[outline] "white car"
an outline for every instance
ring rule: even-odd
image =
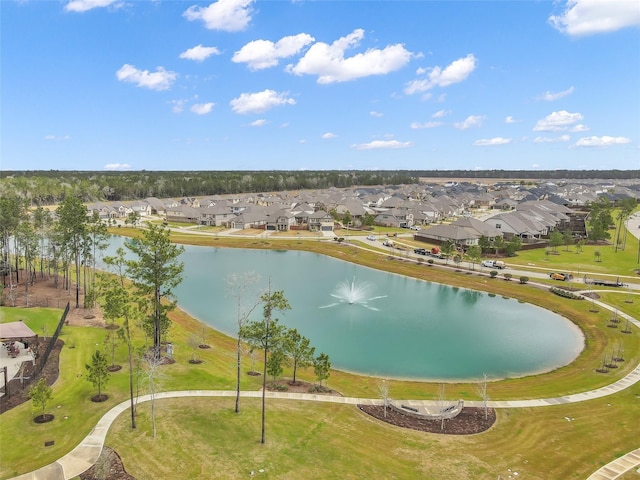
[[[367,240],[372,241],[376,241],[376,237],[373,235],[368,235],[366,238]]]
[[[421,227],[416,225],[414,225],[409,228],[412,230],[418,231],[421,230]]]

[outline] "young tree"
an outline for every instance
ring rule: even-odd
[[[132,296],[125,286],[125,279],[124,272],[126,267],[125,252],[122,248],[118,248],[114,257],[107,257],[103,260],[107,266],[115,271],[115,276],[101,276],[98,289],[102,295],[102,305],[104,318],[113,322],[117,319],[124,319],[123,326],[128,352],[130,401],[131,424],[133,429],[136,429],[133,380],[134,376],[134,360],[133,345],[130,325],[132,321],[136,321],[140,316],[140,310],[138,306],[140,300]]]
[[[383,401],[383,405],[384,417],[385,419],[387,416],[387,410],[389,403],[389,383],[384,379],[378,383],[378,389],[380,396]]]
[[[188,337],[188,341],[187,342],[189,346],[192,350],[192,357],[190,361],[190,363],[201,363],[198,359],[197,354],[200,344],[200,336],[197,334],[193,333]]]
[[[286,359],[284,352],[279,349],[278,350],[272,351],[267,361],[267,366],[266,370],[267,374],[272,377],[272,381],[275,386],[278,378],[282,375],[283,371],[283,365]]]
[[[303,368],[307,367],[313,364],[315,348],[310,346],[310,340],[302,335],[295,329],[288,329],[285,335],[283,344],[284,352],[292,360],[293,366],[293,383],[296,384],[296,375],[298,367]]]
[[[318,380],[321,388],[322,386],[322,381],[328,379],[330,375],[331,364],[328,354],[322,353],[314,359],[314,372]]]
[[[108,329],[107,334],[104,341],[105,345],[109,350],[111,355],[111,366],[109,367],[111,371],[116,371],[115,359],[115,355],[117,347],[122,344],[125,340],[125,334],[124,330],[120,328],[114,329]],[[118,366],[117,368],[118,370],[122,367]]]
[[[505,246],[504,238],[501,236],[496,236],[493,241],[492,248],[496,249],[495,250],[495,254],[498,255],[500,250],[504,248]]]
[[[279,312],[283,312],[291,308],[282,291],[272,292],[269,284],[269,291],[260,296],[263,307],[263,319],[259,321],[253,321],[248,323],[241,330],[241,337],[254,348],[262,349],[264,353],[263,374],[262,404],[261,435],[261,443],[265,444],[265,416],[266,394],[267,361],[269,352],[277,350],[281,344],[284,331],[284,327],[278,324],[278,319],[273,317],[274,313]]]
[[[146,369],[145,371],[146,375],[146,379],[149,389],[151,408],[152,435],[155,439],[157,434],[155,401],[156,393],[161,387],[163,379],[160,369],[162,359],[151,356],[144,356]]]
[[[102,396],[102,387],[108,382],[110,375],[108,368],[108,362],[107,357],[98,350],[96,350],[92,356],[91,363],[85,365],[87,372],[87,379],[94,387],[98,389],[98,394],[96,398],[97,401],[101,401],[106,400],[106,395]]]
[[[227,294],[236,300],[237,314],[236,320],[238,329],[236,350],[237,360],[236,385],[236,392],[235,413],[239,412],[240,389],[241,377],[241,332],[250,315],[260,302],[260,298],[256,295],[255,300],[248,301],[246,297],[255,284],[259,281],[260,277],[256,272],[244,272],[242,273],[233,273],[227,276],[226,281],[226,288]]]
[[[587,224],[590,230],[589,230],[588,235],[591,240],[597,242],[610,238],[609,230],[609,226],[614,222],[611,213],[611,202],[605,197],[598,197],[598,199],[590,204],[591,211],[588,216]]]
[[[46,383],[44,378],[40,378],[38,382],[30,387],[29,392],[29,397],[32,401],[34,408],[41,409],[42,413],[39,417],[44,421],[46,417],[46,409],[47,405],[53,397],[52,393],[52,389]]]
[[[475,270],[475,264],[480,262],[482,253],[482,248],[478,245],[474,245],[470,247],[469,247],[466,253],[466,255],[468,259],[472,266],[472,269]]]
[[[575,243],[576,247],[576,251],[577,253],[581,253],[585,244],[585,240],[584,239],[580,239]]]
[[[549,244],[552,249],[553,253],[557,253],[557,247],[559,247],[563,242],[563,236],[561,232],[557,230],[555,230],[551,232],[549,239]]]
[[[488,375],[485,373],[483,373],[483,378],[481,382],[477,385],[477,389],[478,393],[481,397],[484,411],[485,415],[485,421],[488,417],[488,401],[489,399],[487,391],[488,379]]]
[[[491,248],[491,243],[488,237],[487,237],[483,235],[479,238],[478,242],[478,246],[482,249],[482,253],[488,252]]]
[[[139,259],[127,262],[127,273],[134,283],[141,296],[149,299],[151,313],[149,319],[152,325],[154,358],[159,358],[162,336],[171,324],[167,314],[176,307],[176,303],[168,301],[173,297],[173,289],[181,283],[184,264],[177,259],[184,250],[184,247],[173,244],[169,238],[169,229],[151,224],[148,230],[143,231],[143,236],[136,242],[128,242],[126,245]]]
[[[595,250],[594,253],[595,261],[597,262],[601,262],[601,254],[600,250]]]
[[[453,252],[455,248],[455,244],[450,240],[446,240],[440,245],[440,249],[441,253],[445,256],[445,264],[448,264],[448,261],[450,256]]]
[[[510,257],[514,256],[516,251],[520,250],[522,247],[522,242],[520,238],[521,237],[514,236],[506,245],[505,250],[506,254]]]

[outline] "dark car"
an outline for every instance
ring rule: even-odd
[[[416,248],[415,250],[414,248],[414,253],[422,255],[426,255],[427,253],[427,251],[423,248]]]

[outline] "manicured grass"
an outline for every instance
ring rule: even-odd
[[[240,414],[234,414],[232,399],[172,399],[159,402],[158,435],[154,440],[151,435],[149,404],[140,407],[139,428],[132,432],[124,415],[119,418],[107,437],[107,443],[120,452],[129,472],[140,480],[160,478],[244,478],[264,468],[261,478],[320,479],[367,478],[391,478],[402,479],[425,478],[485,479],[508,478],[510,472],[517,471],[520,478],[537,480],[560,479],[583,479],[602,465],[596,452],[609,459],[637,447],[637,409],[632,408],[640,392],[636,387],[612,397],[573,405],[533,409],[499,410],[497,424],[485,433],[467,437],[453,437],[405,430],[373,420],[352,406],[316,404],[302,402],[268,401],[266,445],[260,445],[260,419],[259,400],[243,399]]]
[[[27,310],[17,307],[4,307],[0,309],[0,323],[16,322],[22,320],[32,331],[40,336],[50,336],[54,333],[61,316],[61,311],[56,309],[42,308],[31,308]]]
[[[545,255],[545,249],[523,250],[519,251],[516,256],[506,259],[509,264],[521,266],[525,268],[545,269],[551,271],[568,272],[581,279],[585,272],[591,272],[590,277],[600,274],[627,276],[639,278],[635,272],[640,266],[638,262],[638,240],[630,232],[627,236],[625,249],[618,248],[616,253],[614,245],[585,245],[579,253],[575,246],[562,246],[558,247],[556,253]],[[598,260],[595,254],[598,250],[601,255]],[[612,238],[614,238],[614,232],[610,231]]]
[[[595,401],[547,408],[500,410],[497,425],[486,434],[453,438],[407,431],[380,424],[348,406],[290,402],[269,402],[267,446],[259,445],[259,407],[255,400],[243,399],[241,415],[232,414],[232,399],[164,400],[159,412],[160,438],[149,439],[148,404],[140,407],[139,428],[131,432],[127,426],[128,414],[121,415],[107,442],[122,454],[128,469],[138,478],[239,478],[264,467],[269,478],[496,478],[500,475],[507,479],[509,468],[527,474],[526,478],[581,478],[613,458],[637,447],[637,404],[640,393],[637,385],[618,394]],[[605,327],[611,312],[590,312],[590,302],[561,299],[545,290],[499,279],[395,259],[334,242],[260,239],[247,239],[177,234],[173,240],[194,244],[250,248],[296,249],[313,251],[369,266],[430,281],[483,290],[537,304],[566,316],[580,326],[585,334],[587,348],[574,363],[550,373],[490,383],[489,394],[492,400],[557,396],[592,389],[611,383],[632,369],[640,360],[640,337],[635,326],[633,336]],[[2,415],[0,438],[2,453],[0,476],[4,478],[46,465],[74,447],[106,410],[128,397],[125,347],[118,349],[118,362],[126,367],[113,375],[105,390],[112,398],[101,404],[92,404],[93,387],[83,378],[84,366],[96,348],[105,349],[102,343],[106,331],[94,328],[64,327],[63,340],[76,348],[63,350],[60,378],[54,387],[53,422],[43,425],[33,425],[30,402]],[[163,389],[235,389],[235,340],[208,329],[207,342],[214,348],[197,352],[204,364],[190,365],[189,336],[202,333],[202,325],[181,312],[173,312],[170,338],[175,347],[176,364],[163,367]],[[333,371],[328,385],[348,396],[378,397],[378,379]],[[421,382],[391,381],[390,393],[393,398],[437,398],[438,385]],[[623,341],[626,361],[614,373],[595,374],[604,351],[616,342]],[[447,398],[479,399],[474,383],[446,385]],[[610,301],[637,317],[640,297],[632,304],[624,304],[625,292]],[[243,375],[242,390],[259,390],[260,378]],[[301,379],[313,380],[312,370],[301,372]],[[117,233],[140,234],[139,230],[120,228]],[[56,439],[54,447],[42,447],[45,440]],[[27,316],[36,309],[21,310]],[[244,359],[245,372],[250,360]]]

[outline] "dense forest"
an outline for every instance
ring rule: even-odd
[[[436,179],[453,178],[474,180],[483,179],[513,179],[550,180],[571,179],[575,180],[604,179],[640,179],[640,170],[555,170],[549,171],[493,170],[356,171],[151,171],[50,171],[0,171],[0,195],[17,195],[27,200],[33,205],[50,205],[58,203],[70,195],[77,196],[86,202],[135,200],[150,197],[160,198],[293,190],[337,188],[360,186],[413,184],[425,179]]]

